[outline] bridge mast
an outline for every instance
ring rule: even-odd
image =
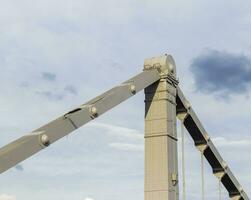
[[[145,200],[179,200],[178,190],[179,192],[178,183],[177,141],[176,122],[176,87],[178,83],[176,79],[176,69],[174,61],[170,55],[165,55],[165,56],[146,59],[144,65],[144,70],[148,70],[157,69],[161,75],[161,79],[145,89]]]
[[[134,95],[141,90],[145,89],[145,200],[178,200],[179,196],[178,179],[177,148],[176,115],[182,120],[184,125],[190,134],[196,146],[199,150],[203,150],[203,154],[212,168],[214,174],[222,183],[228,192],[231,200],[249,200],[247,195],[218,151],[187,100],[178,86],[178,82],[176,78],[176,69],[174,61],[170,55],[146,59],[144,65],[144,71],[119,85],[89,101],[70,111],[58,118],[5,146],[0,149],[0,174],[45,148],[58,140],[74,131],[90,121],[98,117]]]

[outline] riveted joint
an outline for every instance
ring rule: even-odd
[[[201,153],[205,153],[204,152],[208,147],[208,145],[206,144],[197,144],[196,147]]]
[[[242,198],[240,194],[230,194],[231,200],[241,200],[241,198]]]
[[[44,134],[43,134],[41,135],[40,136],[40,142],[43,147],[46,147],[50,145],[50,141],[48,135]]]
[[[228,169],[228,166],[226,162],[224,161],[223,160],[221,164],[223,168],[225,171]]]
[[[217,169],[213,169],[213,173],[219,180],[223,180],[222,179],[226,173],[224,169],[222,168],[215,168]]]
[[[89,110],[90,116],[92,119],[99,117],[98,116],[98,111],[96,107],[94,106],[90,106]]]
[[[241,195],[244,191],[243,187],[241,186],[240,185],[238,189],[240,193]]]
[[[187,99],[185,102],[185,106],[184,104],[186,110],[189,111],[191,109],[191,105],[189,101]]]
[[[187,118],[188,114],[187,112],[179,112],[177,113],[177,117],[183,124],[186,118]]]
[[[160,73],[161,77],[166,78],[164,77],[170,76],[176,78],[176,67],[175,62],[171,55],[166,54],[163,56],[155,57],[146,59],[144,63],[144,70],[149,70],[158,69],[156,70]]]
[[[209,133],[204,133],[204,137],[207,142],[207,143],[211,141],[211,139],[209,135],[207,134]]]
[[[131,93],[134,95],[135,93],[136,95],[136,86],[134,84],[130,84],[129,88]]]
[[[172,173],[171,175],[172,185],[175,186],[178,184],[178,174],[176,173]]]

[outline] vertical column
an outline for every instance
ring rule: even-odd
[[[171,56],[166,55],[162,57],[149,59],[145,61],[145,70],[152,68],[157,68],[161,74],[161,79],[145,89],[145,200],[178,200],[178,177],[177,154],[177,143],[176,120],[176,88],[177,82],[175,78],[175,65]]]

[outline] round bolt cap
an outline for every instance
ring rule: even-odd
[[[190,102],[186,100],[185,103],[185,107],[188,111],[191,107],[191,106]]]
[[[228,167],[227,163],[224,161],[222,163],[222,167],[226,170]]]
[[[136,86],[132,84],[131,86],[130,84],[130,90],[132,94],[136,94]]]
[[[206,140],[209,142],[210,141],[210,137],[207,133],[204,135]]]
[[[45,146],[49,146],[50,143],[48,135],[44,134],[41,136],[41,143]]]
[[[92,106],[90,108],[90,113],[92,118],[96,118],[98,115],[98,111],[96,107]]]

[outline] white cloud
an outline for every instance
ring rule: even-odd
[[[229,5],[225,7],[225,1],[218,1],[202,2],[198,0],[190,1],[181,0],[173,1],[135,1],[131,0],[127,1],[106,0],[101,2],[86,0],[66,1],[62,4],[59,0],[50,0],[39,1],[35,4],[28,0],[16,1],[6,1],[0,9],[1,39],[0,57],[1,69],[1,96],[0,100],[2,115],[1,120],[3,129],[0,143],[5,144],[13,138],[31,130],[68,110],[69,106],[78,105],[91,97],[121,81],[138,71],[145,57],[163,53],[168,49],[175,57],[182,87],[195,109],[203,123],[213,136],[218,136],[217,131],[226,138],[217,137],[212,139],[218,147],[244,146],[247,150],[251,140],[227,140],[229,133],[241,132],[242,136],[249,133],[250,125],[241,119],[250,119],[250,108],[249,101],[244,98],[237,98],[228,104],[216,100],[212,97],[194,93],[192,91],[191,72],[186,71],[190,59],[206,46],[241,51],[250,46],[249,37],[250,33],[240,34],[241,29],[250,27],[249,1],[245,2],[240,6],[235,6],[239,3],[231,1]],[[90,143],[93,135],[81,134],[68,142],[62,141],[39,154],[26,162],[26,166],[37,171],[28,170],[22,174],[11,171],[2,175],[0,187],[4,193],[8,188],[23,195],[20,199],[30,199],[35,197],[28,197],[30,189],[27,185],[45,184],[48,188],[43,190],[32,188],[33,192],[37,193],[36,200],[47,199],[61,200],[68,199],[68,195],[79,195],[80,188],[75,186],[87,183],[85,189],[90,194],[94,194],[97,199],[139,199],[135,194],[135,189],[123,196],[110,196],[110,191],[104,190],[104,194],[96,193],[96,188],[105,187],[99,182],[92,184],[87,179],[71,176],[87,170],[83,177],[100,173],[105,181],[113,181],[110,174],[95,168],[112,162],[120,152],[116,150],[143,152],[143,132],[123,127],[94,122],[88,125],[98,138],[97,143]],[[101,117],[107,121],[109,116],[113,123],[121,122],[138,127],[137,123],[143,126],[143,98],[136,97],[132,100],[142,106],[134,107],[122,105],[123,113],[113,110],[112,117],[108,115]],[[61,101],[49,101],[36,94],[36,91],[52,91],[57,94],[65,88],[69,83],[80,87],[77,89],[80,99],[70,95]],[[64,187],[71,188],[65,194],[63,190],[60,196],[52,196],[49,188],[58,189],[55,185],[61,185],[62,180],[57,178],[53,183],[50,174],[68,174]],[[57,79],[53,84],[41,82],[40,76],[43,71],[57,74]],[[243,178],[250,172],[242,173],[249,163],[247,157],[239,156],[245,165],[238,165],[237,169],[238,175],[244,174]],[[113,154],[97,151],[93,151],[98,146],[103,149],[104,141],[110,147],[114,149]],[[189,184],[194,190],[189,193],[194,195],[191,199],[198,199],[197,184]],[[124,66],[123,73],[112,68],[114,59],[119,64]],[[135,165],[140,166],[141,160],[130,155]],[[16,197],[0,195],[0,200],[11,200]],[[13,172],[15,176],[26,176],[18,179],[23,182],[13,182]],[[133,113],[138,116],[139,121],[133,119],[126,113]],[[195,148],[194,154],[187,153],[188,158],[199,155]],[[204,13],[205,8],[213,8],[215,12]],[[242,150],[234,149],[236,155],[241,155]],[[93,200],[93,198],[81,195],[84,200]],[[118,188],[115,192],[125,194],[124,190]],[[230,21],[226,13],[234,13]],[[123,169],[131,169],[123,161]],[[136,193],[143,196],[143,187]],[[249,185],[249,179],[239,182]],[[197,172],[199,168],[195,166],[192,171]],[[137,172],[141,172],[143,168],[137,168]],[[220,130],[213,127],[219,124]],[[103,12],[104,7],[108,8],[107,12]],[[226,151],[227,156],[233,151]],[[40,178],[34,179],[35,173]],[[21,84],[27,87],[16,87]],[[79,166],[76,160],[82,161]],[[239,22],[240,17],[246,19]],[[43,166],[47,166],[46,170],[42,170]],[[98,137],[104,133],[104,138]],[[76,144],[74,147],[67,143]],[[102,60],[111,60],[106,63]],[[100,166],[94,164],[100,162]],[[119,180],[114,181],[118,185]],[[233,160],[232,154],[229,159]]]
[[[16,197],[11,195],[3,194],[0,195],[0,200],[16,200]]]
[[[144,149],[144,145],[142,144],[138,144],[122,143],[109,143],[109,146],[116,149],[126,151],[143,151]]]
[[[111,135],[114,136],[119,136],[119,139],[124,139],[127,141],[129,140],[127,139],[132,139],[134,143],[122,142],[111,142],[107,145],[112,148],[124,151],[143,151],[144,149],[144,145],[142,144],[144,136],[143,135],[140,131],[133,129],[115,125],[102,123],[96,122],[94,122],[87,125],[88,126],[93,127],[101,129],[104,129],[106,133]]]
[[[247,146],[251,145],[251,140],[247,139],[235,140],[229,140],[224,137],[216,137],[212,139],[216,146],[223,147],[240,147]]]
[[[92,198],[88,197],[86,198],[84,199],[86,200],[95,200]]]
[[[102,128],[106,130],[108,134],[120,136],[131,139],[138,140],[142,140],[144,136],[143,135],[142,133],[141,133],[137,130],[115,125],[102,123],[94,122],[87,125],[87,126],[91,127]]]

